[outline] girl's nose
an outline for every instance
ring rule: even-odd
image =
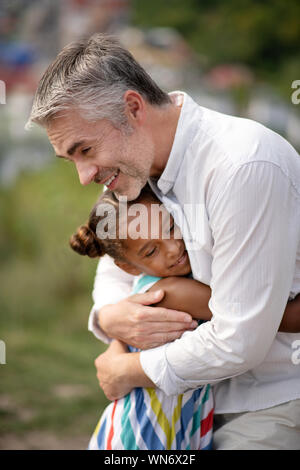
[[[181,249],[181,244],[182,244],[181,240],[175,239],[171,239],[167,241],[167,257],[168,255],[169,259],[173,259],[176,258],[175,261],[177,260],[177,259],[180,255],[182,250]]]

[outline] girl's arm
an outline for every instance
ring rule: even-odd
[[[156,305],[168,308],[176,308],[179,310],[184,311],[192,315],[193,318],[201,320],[211,320],[212,314],[208,307],[208,303],[211,296],[211,290],[209,286],[190,278],[176,276],[162,279],[156,282],[149,290],[150,291],[161,289],[165,292],[163,299]]]
[[[185,331],[194,327],[191,316],[184,312],[180,312],[176,308],[168,311],[164,308],[154,308],[149,305],[155,305],[163,296],[163,291],[158,297],[155,292],[131,295],[134,276],[127,273],[118,267],[110,256],[106,255],[99,262],[93,293],[94,305],[89,318],[89,330],[93,332],[95,336],[106,343],[110,342],[113,338],[141,349],[147,349],[156,347],[179,338]]]
[[[300,332],[300,293],[294,299],[288,302],[279,328],[279,331],[283,332],[298,333]]]
[[[210,287],[202,283],[186,277],[168,277],[160,280],[151,287],[148,291],[154,291],[159,289],[163,289],[165,293],[164,299],[155,305],[173,309],[177,309],[191,314],[193,318],[201,320],[211,320],[212,314],[208,307],[208,303],[211,296],[211,291]],[[300,294],[294,299],[287,303],[281,323],[279,327],[279,332],[300,333]]]

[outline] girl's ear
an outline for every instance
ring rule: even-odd
[[[115,265],[116,265],[121,269],[126,272],[133,275],[138,275],[142,273],[142,271],[130,264],[126,262],[114,260]]]

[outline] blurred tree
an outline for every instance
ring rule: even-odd
[[[155,26],[168,26],[176,28],[194,48],[197,52],[206,57],[208,66],[223,62],[242,62],[252,67],[259,72],[277,72],[288,63],[296,61],[300,66],[300,2],[296,0],[226,0],[184,0],[172,0],[144,2],[133,0],[133,6],[134,22],[140,26],[148,27]]]

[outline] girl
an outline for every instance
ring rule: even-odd
[[[191,268],[188,255],[178,227],[147,185],[137,199],[125,205],[117,200],[112,192],[107,190],[101,196],[91,212],[88,223],[80,227],[70,240],[71,247],[78,253],[92,257],[100,257],[107,253],[113,258],[116,265],[127,272],[137,276],[132,293],[141,293],[147,290],[163,289],[165,293],[163,300],[157,305],[190,313],[192,317],[202,322],[212,319],[208,304],[211,292],[209,287],[191,278]],[[111,403],[105,410],[90,441],[89,449],[114,450],[135,450],[139,449],[156,450],[188,450],[212,449],[213,395],[209,384],[196,390],[192,390],[177,396],[167,396],[159,389],[137,388],[123,398]],[[300,330],[299,307],[296,300],[288,303],[279,331],[292,331],[288,328]],[[160,206],[161,212],[152,209]],[[130,352],[138,349],[129,346]],[[138,221],[135,212],[139,212]]]

